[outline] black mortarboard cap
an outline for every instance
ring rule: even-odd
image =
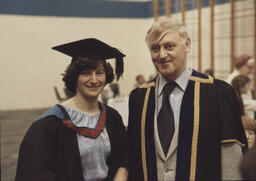
[[[77,41],[72,42],[56,46],[51,49],[61,52],[73,58],[82,57],[86,57],[94,59],[101,59],[103,60],[115,58],[116,60],[116,75],[118,80],[121,75],[122,75],[123,71],[123,57],[126,56],[122,53],[116,48],[112,47],[109,45],[97,39],[93,38],[87,38],[89,39],[84,39]]]

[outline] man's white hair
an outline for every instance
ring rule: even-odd
[[[188,37],[189,39],[189,36],[185,26],[180,22],[169,18],[159,18],[159,20],[153,23],[153,24],[149,30],[148,31],[145,40],[149,48],[151,47],[151,45],[161,40],[163,36],[167,34],[168,33],[178,31],[178,32],[180,36],[184,41],[184,44],[186,41]]]

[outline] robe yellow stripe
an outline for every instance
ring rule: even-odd
[[[246,145],[241,143],[241,142],[236,139],[231,139],[227,140],[222,140],[221,143],[236,143],[243,147],[247,146]]]
[[[143,109],[142,113],[141,128],[141,144],[142,160],[143,171],[144,177],[144,181],[147,181],[148,180],[147,171],[146,155],[145,140],[145,128],[146,114],[148,103],[149,95],[151,87],[147,88],[147,90],[144,101]]]
[[[192,76],[191,75],[190,80],[197,82],[206,83],[213,83],[213,77],[209,76],[208,75],[208,79],[201,78],[199,77]]]
[[[155,82],[149,82],[151,83],[146,83],[142,84],[139,88],[147,88],[155,86]]]
[[[194,120],[193,133],[192,142],[191,155],[190,172],[190,180],[193,181],[195,180],[196,171],[197,155],[197,146],[198,142],[199,124],[199,116],[200,108],[199,110],[200,98],[200,82],[196,81],[195,83],[194,94]]]

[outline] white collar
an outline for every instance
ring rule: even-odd
[[[186,67],[184,71],[181,74],[175,81],[179,88],[184,92],[186,88],[190,77],[192,73],[192,69],[188,67]],[[167,82],[164,77],[160,74],[159,75],[157,79],[158,85],[158,95],[159,97],[162,93],[164,87]]]

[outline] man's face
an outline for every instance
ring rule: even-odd
[[[155,66],[158,72],[162,74],[167,81],[172,81],[174,80],[185,70],[186,66],[186,52],[187,54],[190,48],[190,39],[184,40],[184,39],[180,37],[179,33],[177,31],[168,33],[161,38],[160,41],[151,45],[150,50],[151,55],[153,63]]]

